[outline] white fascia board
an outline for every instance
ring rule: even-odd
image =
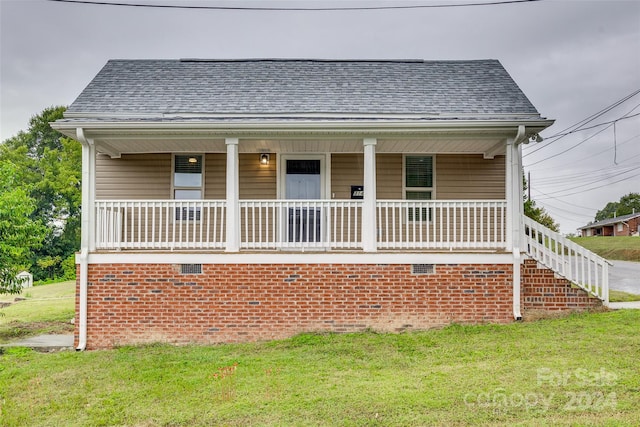
[[[358,264],[403,264],[511,264],[514,256],[510,253],[479,252],[475,253],[311,253],[264,253],[260,254],[252,253],[155,253],[150,252],[140,253],[110,252],[108,253],[95,253],[89,254],[88,259],[89,264],[233,264]]]
[[[160,133],[164,131],[180,131],[199,132],[224,135],[261,132],[266,133],[314,133],[337,132],[358,133],[370,135],[385,133],[420,132],[466,130],[491,130],[507,132],[513,132],[513,128],[523,125],[531,129],[529,133],[534,134],[551,125],[554,121],[541,119],[504,120],[446,120],[439,119],[426,121],[414,120],[383,121],[375,120],[329,120],[320,122],[311,120],[280,121],[276,122],[268,121],[251,123],[213,122],[206,120],[172,121],[164,122],[136,121],[83,121],[81,125],[88,135],[95,134],[99,138],[98,133],[118,131],[122,132],[131,131],[139,132]],[[67,122],[57,123],[53,122],[52,127],[70,136],[80,124],[80,123]]]

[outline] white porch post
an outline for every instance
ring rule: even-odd
[[[82,143],[82,161],[81,184],[81,249],[85,248],[91,251],[95,250],[96,231],[95,206],[95,177],[96,151],[93,139],[86,138],[82,128],[77,128],[77,139]]]
[[[362,238],[363,250],[366,252],[376,252],[377,248],[377,236],[376,203],[377,192],[376,187],[376,155],[375,148],[378,141],[374,138],[366,138],[363,140],[364,150],[364,192],[362,210]]]
[[[505,185],[506,187],[505,192],[507,209],[506,210],[506,250],[510,252],[513,248],[513,229],[514,213],[513,204],[514,206],[513,197],[513,175],[514,171],[513,164],[513,152],[514,140],[510,138],[507,141],[505,165]]]
[[[90,252],[96,250],[96,210],[95,206],[96,182],[96,149],[93,141],[91,138],[88,145],[89,153],[89,186],[88,193],[89,193],[87,206],[89,218],[88,220],[89,224],[89,228],[88,247]]]
[[[240,218],[239,205],[239,171],[238,148],[239,141],[238,138],[226,138],[225,141],[227,149],[226,174],[226,252],[238,252],[240,247],[240,227],[239,222]]]

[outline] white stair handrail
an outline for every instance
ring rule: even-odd
[[[602,300],[606,306],[609,302],[608,268],[612,263],[589,250],[579,245],[558,233],[534,221],[528,217],[524,217],[526,251],[529,256],[594,296]]]

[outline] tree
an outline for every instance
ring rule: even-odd
[[[630,214],[635,212],[640,214],[640,193],[629,193],[629,194],[622,196],[618,202],[610,202],[601,210],[596,213],[595,221],[600,221],[609,218]]]
[[[609,202],[603,209],[597,212],[595,217],[595,221],[599,221],[617,216],[616,214],[619,204],[618,202]]]
[[[18,167],[9,161],[0,161],[0,293],[20,293],[23,284],[15,277],[21,269],[28,269],[32,251],[40,246],[46,235],[46,228],[39,222],[33,220],[30,216],[35,208],[36,203],[29,195],[27,189],[21,186],[16,178],[20,175]]]
[[[69,268],[62,262],[72,256],[78,250],[80,241],[81,173],[81,148],[79,143],[64,136],[50,127],[49,122],[62,118],[66,107],[49,107],[31,118],[28,130],[20,132],[15,136],[4,141],[0,148],[0,161],[5,160],[17,165],[16,178],[20,185],[28,189],[28,195],[36,203],[30,215],[32,220],[47,225],[47,232],[42,245],[36,248],[31,254],[30,270],[37,280],[67,276]]]
[[[554,231],[559,232],[559,226],[552,217],[548,214],[544,208],[536,206],[536,202],[532,199],[529,199],[526,190],[524,196],[524,214],[528,217],[537,222]],[[525,191],[528,187],[528,184],[525,177],[523,175],[523,187]]]

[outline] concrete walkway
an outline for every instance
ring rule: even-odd
[[[62,335],[58,334],[56,335],[50,334],[48,335],[43,335],[32,337],[9,343],[0,345],[0,347],[27,347],[39,351],[45,352],[63,350],[69,350],[73,349],[74,335]]]
[[[609,304],[609,308],[612,309],[640,309],[640,301],[634,301],[632,302],[613,302]]]

